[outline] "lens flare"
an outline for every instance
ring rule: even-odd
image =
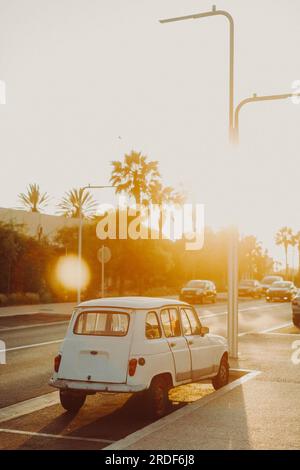
[[[69,255],[60,258],[57,263],[55,273],[57,279],[65,288],[71,290],[75,290],[79,288],[77,287],[85,288],[88,284],[90,280],[90,271],[87,263],[82,259],[80,263],[78,257],[74,255]]]

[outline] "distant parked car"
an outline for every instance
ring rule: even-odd
[[[296,296],[294,298],[292,302],[293,324],[297,327],[300,328],[300,293],[298,289],[298,292]]]
[[[262,287],[258,280],[242,280],[239,285],[238,290],[239,297],[240,296],[247,296],[260,298],[262,295]]]
[[[271,287],[267,290],[266,295],[266,299],[269,303],[270,302],[274,300],[289,301],[293,300],[294,298],[297,294],[298,290],[292,281],[278,281],[278,282],[274,282]]]
[[[265,276],[261,282],[262,291],[264,295],[274,282],[284,281],[282,276],[272,275],[270,276]]]
[[[191,280],[181,289],[180,296],[180,300],[185,301],[192,303],[204,303],[205,299],[212,302],[215,303],[216,301],[217,292],[215,284],[211,281],[205,280]]]
[[[203,327],[193,306],[171,299],[143,297],[121,297],[115,298],[97,299],[81,303],[73,312],[65,339],[54,361],[54,374],[49,384],[59,389],[61,405],[68,411],[77,412],[83,405],[87,395],[92,395],[97,392],[130,393],[145,393],[144,409],[150,411],[154,417],[159,418],[167,412],[169,404],[168,392],[173,387],[210,377],[215,390],[228,384],[229,370],[227,341],[223,337],[210,334],[208,327]]]

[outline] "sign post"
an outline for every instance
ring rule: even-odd
[[[98,251],[97,254],[98,260],[101,264],[101,297],[104,298],[105,294],[105,288],[104,290],[105,282],[105,271],[104,266],[111,258],[111,250],[107,247],[103,245],[102,246]]]

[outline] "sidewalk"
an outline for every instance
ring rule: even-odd
[[[67,302],[65,303],[39,304],[34,305],[30,305],[10,306],[0,308],[0,317],[20,315],[27,315],[39,313],[48,313],[61,314],[65,315],[71,313],[73,309],[77,304],[76,302]],[[224,302],[227,298],[227,293],[218,293],[218,300]],[[166,298],[178,298],[178,296],[174,295],[173,296],[169,295],[170,296],[163,296]]]
[[[216,393],[215,398],[201,404],[201,400],[180,410],[108,447],[106,449],[127,450],[155,449],[159,450],[232,449],[300,449],[300,365],[294,365],[291,360],[292,346],[293,341],[300,340],[300,335],[262,335],[258,334],[245,336],[240,340],[240,348],[241,354],[238,361],[231,361],[231,367],[262,371],[258,375],[226,393],[222,389]]]
[[[69,302],[71,303],[62,303],[44,304],[28,305],[16,306],[0,307],[0,318],[2,317],[22,315],[27,315],[41,313],[45,314],[49,313],[66,315],[67,314],[71,314],[74,307],[75,307],[76,303]]]

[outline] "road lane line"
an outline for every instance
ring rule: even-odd
[[[3,352],[7,352],[11,351],[20,350],[31,348],[39,347],[48,345],[53,344],[60,343],[64,340],[63,339],[59,339],[59,340],[50,341],[46,342],[33,344],[21,346],[10,348],[5,349],[4,351],[0,349],[0,353]]]
[[[293,322],[288,322],[290,323],[287,323],[275,326],[276,327],[272,327],[264,330],[259,331],[260,334],[268,333],[269,332],[282,328],[294,325],[291,323]]]
[[[131,434],[120,440],[106,447],[101,450],[124,450],[151,434],[156,433],[161,433],[162,429],[166,426],[189,414],[206,405],[210,402],[222,396],[231,391],[238,386],[252,379],[261,374],[261,371],[253,370],[247,374],[237,379],[218,390],[168,415]],[[241,369],[242,372],[245,369]]]
[[[28,325],[19,326],[11,327],[3,327],[5,328],[0,327],[0,333],[5,332],[7,332],[17,330],[33,328],[47,326],[58,325],[67,324],[70,322],[68,321],[58,321],[56,322],[51,322],[43,323]]]
[[[261,305],[253,307],[250,307],[239,309],[239,313],[242,312],[244,312],[263,309],[277,308],[281,306],[280,304],[278,305],[269,305],[261,304]],[[215,313],[213,314],[201,315],[201,312],[199,312],[199,315],[200,319],[215,317],[226,315],[227,315],[228,311],[224,311],[222,312]]]
[[[25,431],[10,429],[0,428],[0,433],[8,433],[21,435],[25,435],[35,437],[42,437],[56,439],[72,440],[77,441],[91,442],[100,443],[111,444],[115,442],[114,440],[103,439],[93,438],[82,437],[63,435],[59,435],[44,433]]]
[[[3,422],[8,421],[33,412],[38,411],[46,407],[52,406],[60,403],[59,392],[55,391],[21,402],[8,406],[4,408],[0,408],[0,423]]]

